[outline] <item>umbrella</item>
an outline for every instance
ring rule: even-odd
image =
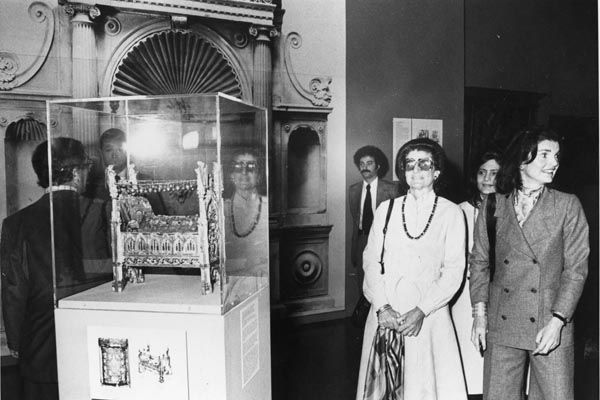
[[[386,328],[379,326],[375,335],[371,349],[367,366],[367,372],[363,400],[402,400],[403,396],[403,363],[404,343],[403,336],[395,330]]]

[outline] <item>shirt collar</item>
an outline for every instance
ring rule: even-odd
[[[525,194],[521,189],[517,190],[517,196],[515,196],[515,200],[518,201],[522,199],[527,199],[536,202],[544,191],[545,185],[543,185],[538,189],[532,190],[529,194]]]
[[[372,188],[376,187],[378,182],[378,177],[374,177],[376,178],[370,183],[367,183],[364,179],[363,182],[363,190],[366,190],[366,186],[368,185]]]

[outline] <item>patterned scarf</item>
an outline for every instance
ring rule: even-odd
[[[521,227],[522,227],[525,221],[530,214],[534,206],[538,200],[543,191],[544,186],[539,187],[541,188],[532,191],[528,194],[526,194],[521,190],[517,190],[517,191],[514,197],[514,206],[518,222]]]
[[[403,336],[393,329],[389,329],[379,326],[375,335],[369,357],[363,399],[366,400],[403,400],[403,381],[404,345]]]

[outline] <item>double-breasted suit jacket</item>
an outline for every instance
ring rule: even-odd
[[[367,242],[367,234],[362,239],[359,234],[360,217],[361,209],[361,198],[363,181],[350,185],[349,192],[349,202],[350,210],[353,221],[352,237],[351,258],[353,266],[358,268],[362,266],[362,254]],[[383,201],[398,197],[400,194],[398,184],[379,178],[377,185],[377,192],[375,198],[376,209]]]
[[[490,283],[489,254],[489,242],[486,227],[486,212],[479,213],[474,232],[474,246],[470,260],[470,286],[472,305],[482,301],[488,303],[488,339],[491,343],[533,351],[537,347],[535,342],[536,334],[552,319],[552,312],[558,312],[570,320],[573,315],[587,278],[589,249],[588,226],[581,204],[576,196],[551,189],[546,187],[521,228],[514,209],[514,193],[509,195],[496,194],[496,241],[495,274]],[[561,346],[573,345],[573,323],[568,323],[561,334]]]

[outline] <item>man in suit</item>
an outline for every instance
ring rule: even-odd
[[[364,146],[356,151],[353,158],[355,164],[361,174],[362,180],[350,186],[349,191],[349,202],[351,215],[353,219],[351,254],[351,261],[357,273],[360,297],[353,314],[353,319],[357,325],[363,326],[367,316],[370,305],[362,293],[362,287],[364,276],[362,265],[362,258],[375,211],[381,202],[399,196],[398,184],[383,179],[389,168],[388,160],[381,150],[374,146]]]
[[[81,203],[80,195],[84,190],[90,165],[81,142],[70,138],[56,138],[51,141],[52,164],[52,179],[50,183],[48,165],[48,141],[38,145],[32,156],[32,164],[38,178],[38,184],[47,191],[38,201],[8,217],[3,222],[0,243],[0,269],[2,276],[2,305],[8,345],[12,356],[18,358],[20,372],[23,379],[23,389],[24,399],[58,399],[56,344],[54,323],[53,276],[51,230],[54,231],[54,256],[56,268],[56,296],[60,298],[72,293],[75,287],[85,279],[83,263],[84,249],[82,227],[94,203]],[[52,211],[54,224],[51,228],[50,192],[52,192]],[[100,242],[106,234],[101,233],[99,237]],[[93,215],[102,215],[96,209]]]
[[[529,400],[572,400],[574,396],[574,351],[572,318],[587,277],[589,248],[588,226],[582,207],[577,197],[549,188],[559,164],[559,138],[552,132],[540,128],[520,133],[508,147],[505,159],[497,175],[497,195],[487,198],[475,226],[473,251],[471,255],[470,288],[474,319],[472,339],[475,346],[484,350],[484,400],[524,399],[527,363],[530,367]],[[495,212],[488,211],[489,203],[495,200]],[[490,261],[491,245],[496,256]],[[487,229],[495,221],[495,228]]]

